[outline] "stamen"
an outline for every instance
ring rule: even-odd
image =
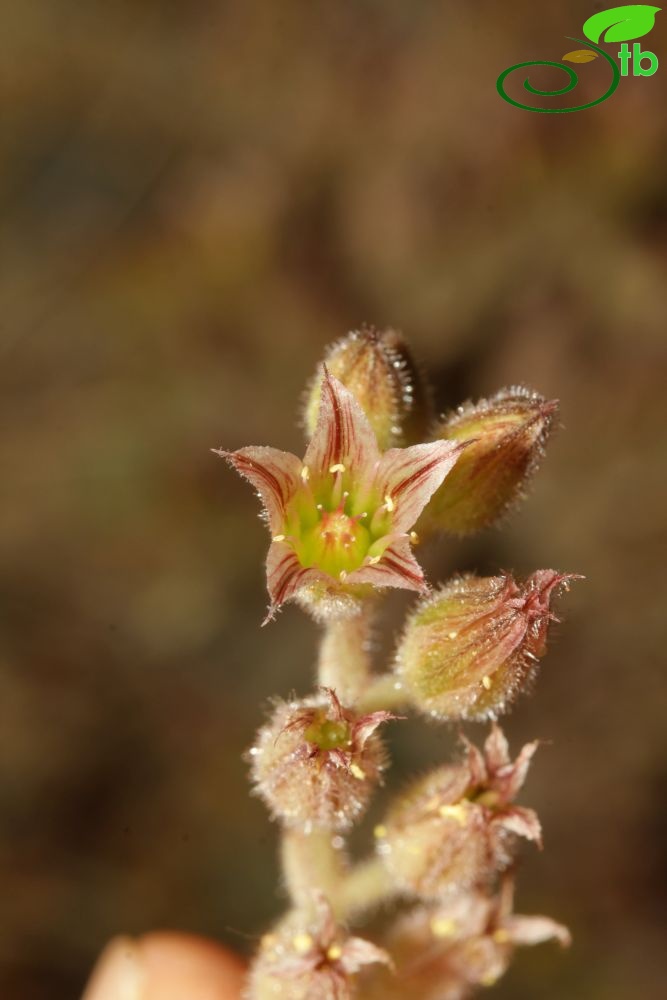
[[[282,542],[284,541],[286,536],[283,534],[279,534],[272,537],[272,541],[277,542]]]
[[[383,500],[385,501],[384,505],[387,512],[393,512],[395,508],[395,502],[388,493]]]
[[[310,477],[310,471],[307,465],[303,465],[300,474],[303,482],[307,482]]]
[[[411,531],[409,536],[411,544],[414,546],[418,545],[420,540],[417,531]]]
[[[306,954],[313,947],[313,940],[310,934],[304,933],[296,935],[293,939],[292,943],[295,950],[300,954]]]
[[[482,679],[482,685],[487,691],[491,689],[492,683],[491,677],[485,675]]]
[[[340,463],[336,463],[329,468],[329,472],[333,474],[345,472],[345,468],[344,464]]]
[[[342,957],[343,951],[339,944],[332,944],[328,949],[326,953],[328,960],[332,961],[336,961]]]

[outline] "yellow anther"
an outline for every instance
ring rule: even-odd
[[[506,943],[510,941],[510,934],[505,928],[500,928],[494,932],[493,937],[494,941],[500,944]]]
[[[411,544],[414,546],[418,545],[420,540],[417,531],[411,531],[409,536]]]
[[[300,474],[303,481],[306,482],[310,479],[310,471],[307,465],[303,465]]]
[[[359,780],[364,780],[366,777],[366,775],[362,768],[356,763],[352,763],[350,766],[350,771],[355,778]]]
[[[439,813],[442,818],[450,818],[456,821],[462,826],[466,826],[467,815],[465,807],[461,804],[454,805],[444,805],[439,808]]]
[[[432,919],[430,924],[431,930],[434,936],[440,938],[446,938],[451,937],[456,933],[457,927],[456,921],[450,917],[439,917],[437,916]]]
[[[272,541],[276,542],[280,542],[284,541],[286,536],[283,534],[280,534],[273,536]]]
[[[328,949],[326,953],[327,957],[330,961],[336,961],[342,957],[343,951],[339,944],[332,944]]]
[[[487,691],[491,689],[492,685],[492,681],[490,676],[486,675],[482,679],[482,685]]]
[[[268,950],[272,948],[277,942],[277,935],[270,933],[266,933],[268,934],[263,935],[260,942],[261,948],[264,950]]]
[[[458,634],[456,631],[450,631],[448,634],[448,638],[452,640],[456,638]]]
[[[344,472],[345,468],[344,464],[340,463],[336,463],[329,467],[329,472],[332,473]]]
[[[379,824],[375,826],[373,833],[375,837],[379,839],[386,837],[387,833],[387,828],[383,824]]]
[[[391,512],[395,509],[395,505],[394,501],[388,493],[384,499],[384,504],[387,511]]]
[[[346,579],[348,574],[345,570],[341,570],[339,573],[339,580],[344,583]]]
[[[313,940],[310,934],[306,933],[300,933],[295,936],[292,941],[292,944],[295,951],[300,954],[305,954],[310,951],[313,946]]]
[[[381,556],[379,555],[375,555],[377,556],[368,557],[367,561],[369,565],[376,565],[381,560]]]

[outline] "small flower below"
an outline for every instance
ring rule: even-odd
[[[315,917],[296,911],[289,915],[271,932],[262,939],[259,953],[251,969],[248,996],[249,1000],[345,1000],[351,1000],[357,995],[355,977],[367,966],[379,963],[391,966],[391,961],[387,953],[367,940],[351,936],[336,923],[330,905],[323,895],[317,895]]]
[[[514,762],[510,761],[507,742],[500,728],[494,725],[482,752],[466,740],[467,756],[460,764],[440,767],[412,786],[390,811],[386,819],[376,830],[378,851],[393,878],[401,889],[424,899],[435,899],[490,883],[497,872],[506,869],[515,856],[518,836],[541,845],[541,827],[535,811],[512,804],[523,784],[537,743],[526,744]]]

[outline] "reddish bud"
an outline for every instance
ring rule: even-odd
[[[424,899],[434,899],[474,887],[491,880],[496,873],[505,869],[514,857],[518,836],[540,843],[540,825],[536,814],[531,810],[513,805],[513,800],[524,782],[530,761],[537,747],[536,743],[526,744],[514,763],[510,761],[507,743],[501,730],[494,725],[482,752],[466,741],[467,758],[459,764],[440,767],[415,783],[390,811],[384,823],[376,828],[378,850],[395,881],[403,889]]]
[[[330,346],[324,360],[327,368],[356,398],[367,417],[376,435],[381,450],[416,442],[425,439],[430,419],[429,393],[401,335],[392,329],[379,331],[372,327],[365,327],[358,331],[353,331]],[[317,426],[322,387],[322,370],[320,366],[307,392],[304,414],[304,424],[308,437],[312,436]]]
[[[489,400],[466,404],[440,422],[434,435],[436,439],[454,441],[471,441],[452,473],[435,494],[426,515],[426,522],[431,527],[454,534],[466,535],[492,524],[520,497],[527,482],[541,459],[558,407],[557,401],[547,402],[539,395],[526,389],[514,388],[502,390]]]
[[[362,814],[374,788],[380,780],[386,761],[384,746],[376,730],[380,724],[394,717],[384,710],[361,716],[343,707],[331,689],[325,689],[325,693],[306,700],[279,704],[268,724],[260,730],[256,744],[249,752],[256,790],[269,806],[273,815],[287,826],[309,832],[314,829],[345,830]]]
[[[329,903],[321,895],[317,900],[316,916],[295,910],[279,923],[276,928],[262,939],[259,953],[251,969],[247,1000],[351,1000],[357,995],[356,977],[367,966],[379,963],[391,965],[388,954],[365,939],[349,936],[345,930],[336,924]]]
[[[419,604],[408,620],[396,654],[397,670],[409,696],[417,707],[433,716],[451,720],[495,718],[504,711],[530,682],[546,649],[548,625],[555,618],[550,611],[550,601],[553,593],[578,577],[560,574],[552,570],[539,570],[519,586],[509,574],[482,579],[472,575],[456,578]]]

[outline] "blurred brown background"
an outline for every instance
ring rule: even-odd
[[[529,58],[559,59],[596,5],[387,0],[244,2],[153,0],[23,0],[3,8],[0,326],[0,854],[2,875],[0,993],[7,1000],[76,998],[98,949],[114,934],[174,926],[218,937],[245,951],[282,905],[275,862],[275,830],[248,791],[242,758],[270,694],[308,691],[317,630],[294,608],[263,631],[265,535],[251,491],[208,452],[209,446],[268,443],[299,452],[298,397],[327,342],[365,321],[402,328],[433,375],[440,409],[518,381],[561,399],[563,424],[529,500],[504,526],[468,543],[444,542],[425,560],[433,580],[460,568],[527,571],[546,566],[587,574],[560,606],[565,620],[545,662],[536,697],[522,702],[507,723],[513,745],[536,734],[552,742],[541,750],[523,798],[543,815],[547,850],[527,856],[517,899],[521,912],[546,912],[572,925],[576,945],[566,957],[547,946],[523,953],[495,996],[509,998],[657,999],[665,994],[667,748],[661,541],[667,300],[667,13],[644,43],[664,60],[655,78],[624,80],[611,101],[578,115],[536,115],[511,108],[494,91],[499,71]],[[453,739],[441,729],[413,721],[395,729],[395,782],[449,753]],[[582,67],[580,91],[594,98],[598,79]]]

